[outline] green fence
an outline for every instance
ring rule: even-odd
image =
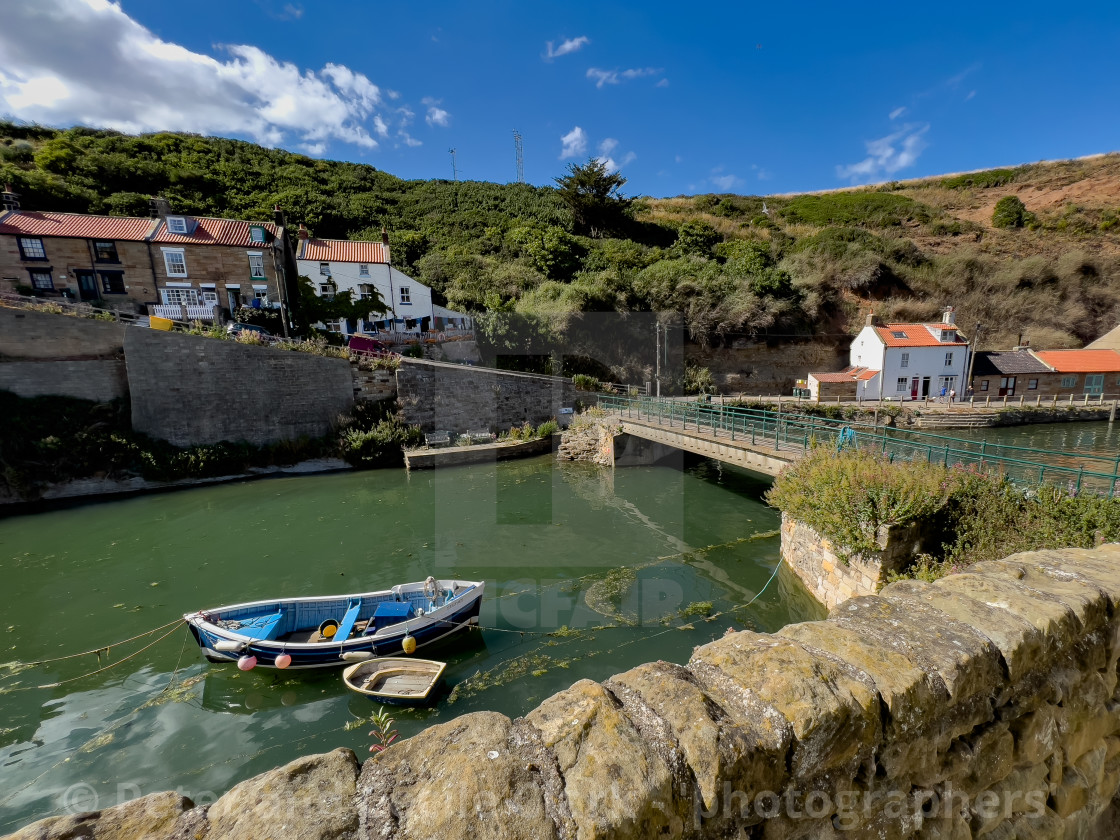
[[[1055,484],[1076,492],[1092,492],[1112,497],[1120,492],[1120,454],[1114,457],[1085,453],[1066,453],[848,421],[689,401],[601,394],[598,407],[633,419],[703,433],[750,447],[764,448],[795,455],[815,445],[851,445],[879,451],[891,458],[911,460],[919,458],[949,466],[959,464],[1004,476],[1021,485]]]

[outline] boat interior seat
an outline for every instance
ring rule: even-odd
[[[346,612],[334,636],[335,640],[342,641],[348,639],[353,629],[362,605],[362,599],[358,598],[350,601]]]
[[[275,613],[263,616],[248,621],[242,622],[241,627],[235,632],[256,640],[273,640],[278,634],[283,613],[281,609]]]

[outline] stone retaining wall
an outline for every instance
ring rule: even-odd
[[[48,819],[12,835],[19,840],[58,840],[75,837],[222,838],[230,837],[365,838],[636,838],[741,837],[756,840],[938,838],[1114,838],[1120,770],[1120,694],[1117,690],[1117,657],[1120,650],[1120,544],[1021,554],[927,584],[910,580],[889,585],[877,596],[857,597],[837,607],[827,620],[790,625],[773,635],[737,631],[696,649],[687,666],[655,661],[597,683],[583,679],[515,720],[493,712],[475,712],[428,729],[358,766],[348,750],[307,758],[242,783],[206,809],[172,794],[157,794],[99,813]]]
[[[899,572],[908,566],[918,553],[931,551],[937,535],[925,532],[919,524],[881,529],[879,536],[880,552],[873,556],[852,556],[843,560],[837,547],[809,526],[794,520],[783,514],[781,530],[781,557],[818,601],[829,609],[852,597],[875,594],[893,572]]]
[[[124,360],[79,360],[75,361],[25,361],[0,363],[0,390],[6,390],[26,398],[48,395],[58,395],[100,402],[107,402],[128,395],[125,365]]]
[[[492,432],[499,432],[527,422],[535,426],[559,416],[561,407],[572,407],[580,396],[569,379],[405,358],[396,374],[399,406],[406,422],[420,426],[424,432],[443,430],[458,432],[484,428]]]

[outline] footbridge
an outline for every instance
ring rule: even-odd
[[[982,441],[866,423],[675,399],[610,395],[600,395],[598,404],[625,434],[773,476],[815,446],[856,447],[881,453],[890,459],[922,460],[947,466],[956,465],[1002,475],[1021,485],[1055,484],[1074,492],[1091,492],[1112,497],[1120,492],[1120,453],[1114,457],[1087,453],[1068,453]]]

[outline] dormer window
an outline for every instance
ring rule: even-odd
[[[908,337],[907,333],[903,331],[892,331],[892,337],[896,339],[907,339]]]
[[[319,265],[319,274],[322,276],[331,276],[330,262],[321,262]]]
[[[264,227],[259,225],[250,225],[250,241],[254,244],[264,244],[266,241],[266,232]]]
[[[181,216],[168,216],[166,220],[166,224],[168,232],[176,234],[186,235],[188,231],[188,227],[186,218]]]
[[[943,330],[942,333],[941,340],[945,342],[955,342],[957,338],[955,330]]]

